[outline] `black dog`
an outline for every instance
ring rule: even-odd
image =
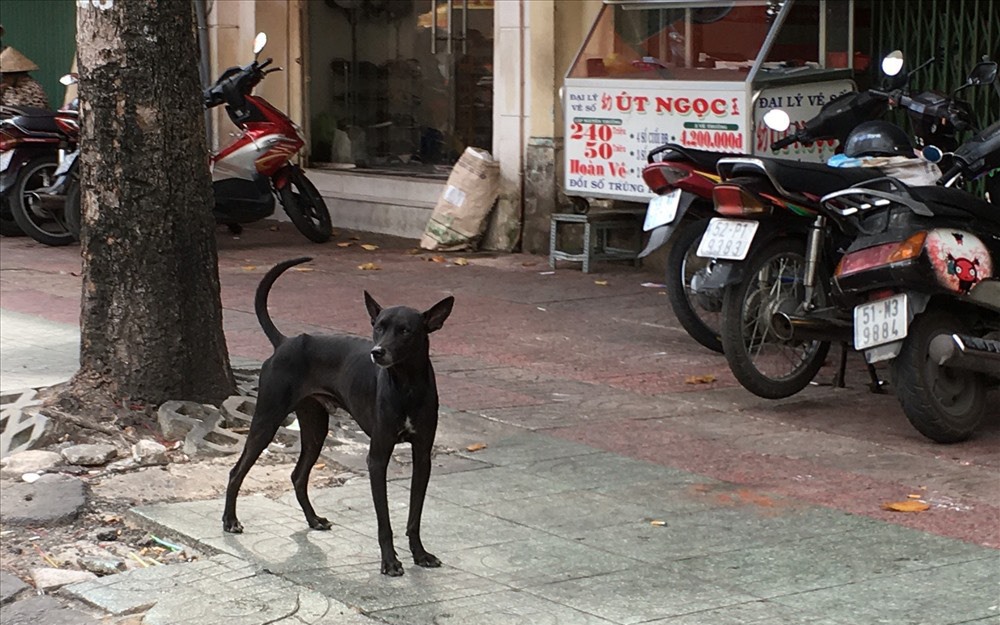
[[[440,329],[452,310],[454,297],[447,297],[423,313],[403,306],[384,309],[365,291],[364,296],[373,327],[374,342],[359,337],[300,335],[290,339],[280,333],[267,312],[267,296],[275,280],[287,269],[312,259],[302,258],[279,263],[264,276],[256,292],[255,311],[262,328],[276,350],[262,366],[256,407],[243,453],[229,475],[222,529],[235,534],[244,530],[236,515],[236,498],[246,474],[270,442],[288,413],[295,409],[301,430],[301,453],[291,476],[297,498],[311,529],[329,530],[332,523],[316,514],[307,496],[307,485],[310,472],[319,455],[328,430],[328,405],[340,407],[349,413],[371,439],[367,461],[378,526],[382,574],[401,576],[404,571],[393,546],[386,491],[386,470],[395,444],[402,442],[412,443],[413,467],[409,516],[406,533],[415,564],[426,567],[440,567],[440,560],[425,550],[420,539],[420,520],[431,468],[431,453],[436,430],[439,404],[434,372],[429,357],[429,334]]]

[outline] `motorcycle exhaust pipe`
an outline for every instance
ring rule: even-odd
[[[848,322],[840,320],[816,316],[807,317],[790,315],[783,312],[775,312],[771,318],[771,329],[775,336],[781,340],[787,341],[812,340],[844,342],[853,342],[853,326]]]
[[[939,365],[975,371],[996,377],[1000,377],[1000,341],[956,334],[949,335],[939,335],[933,338],[928,348],[930,359]]]
[[[63,209],[65,205],[65,195],[54,195],[38,192],[29,192],[27,196],[33,208],[49,212],[57,211]]]

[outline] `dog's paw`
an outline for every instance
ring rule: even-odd
[[[381,572],[382,574],[394,577],[402,576],[404,573],[403,565],[397,560],[393,560],[391,561],[383,561],[381,565]]]
[[[236,519],[228,520],[223,519],[223,530],[228,533],[232,533],[237,534],[243,533],[244,529],[243,525]]]
[[[442,563],[437,557],[432,554],[425,552],[419,556],[415,554],[413,558],[416,565],[427,568],[435,568],[440,567]]]
[[[310,528],[318,530],[330,530],[332,527],[332,523],[325,518],[321,517],[315,517],[307,521],[310,527]]]

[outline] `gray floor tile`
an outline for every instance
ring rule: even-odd
[[[375,612],[373,616],[398,625],[411,625],[415,623],[433,623],[437,625],[609,625],[609,621],[523,592],[507,591],[432,603]]]

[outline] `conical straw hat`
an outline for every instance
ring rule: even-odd
[[[12,47],[6,47],[0,54],[0,72],[4,73],[27,72],[38,70],[39,68],[36,64]]]

